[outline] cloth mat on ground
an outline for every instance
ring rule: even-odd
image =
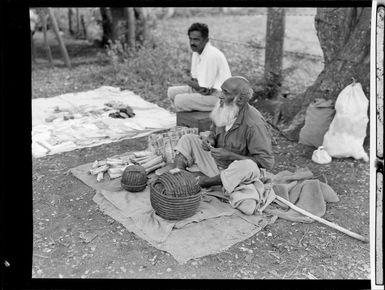
[[[171,113],[155,104],[146,101],[139,96],[128,90],[122,91],[119,88],[104,86],[94,90],[83,92],[66,94],[50,98],[40,98],[32,100],[32,152],[34,157],[39,157],[69,151],[80,148],[94,146],[114,142],[125,139],[142,137],[163,129],[168,129],[176,125],[176,115]],[[108,116],[110,112],[105,110],[112,108],[105,107],[105,103],[117,102],[131,107],[136,115],[132,118],[126,119],[115,119]],[[59,117],[51,122],[46,122],[46,118],[55,114],[55,110],[58,106],[62,111],[69,110],[75,117],[74,119],[64,120],[63,116]]]
[[[169,252],[178,262],[183,263],[191,259],[221,252],[235,244],[249,238],[269,224],[274,223],[277,217],[299,222],[311,222],[311,219],[291,210],[278,209],[271,205],[266,208],[265,213],[270,214],[250,215],[245,215],[228,204],[219,201],[216,197],[227,199],[220,191],[208,192],[204,195],[197,214],[190,218],[177,222],[171,222],[163,219],[155,214],[151,206],[149,188],[139,193],[130,193],[121,189],[119,178],[98,183],[95,177],[87,173],[93,163],[89,163],[71,169],[72,174],[89,186],[97,190],[93,199],[99,206],[102,211],[121,223],[129,230],[147,241],[156,248]],[[268,178],[272,179],[274,193],[290,201],[300,207],[318,216],[324,215],[326,208],[326,202],[335,202],[339,200],[336,193],[326,184],[314,179],[311,171],[306,168],[300,168],[295,172],[283,171],[275,175],[268,173]]]
[[[203,196],[198,212],[194,216],[184,220],[176,222],[167,221],[155,214],[150,203],[150,192],[148,186],[144,192],[132,193],[122,190],[120,184],[120,178],[105,181],[98,183],[95,177],[87,173],[93,163],[89,163],[71,169],[72,174],[89,186],[97,190],[93,199],[99,206],[102,211],[121,223],[129,230],[148,242],[153,246],[161,250],[169,252],[179,263],[184,263],[191,259],[218,253],[252,236],[264,228],[267,224],[272,223],[276,220],[276,216],[269,216],[265,214],[250,216],[246,216],[226,203],[221,202],[215,197],[207,194]],[[222,195],[220,191],[213,194]]]

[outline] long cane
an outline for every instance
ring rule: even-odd
[[[312,214],[296,206],[290,202],[283,198],[279,196],[275,196],[275,198],[284,203],[294,210],[317,221],[330,227],[346,234],[349,236],[359,240],[365,243],[368,243],[369,241],[368,239],[356,233],[350,231],[338,225],[319,217]]]

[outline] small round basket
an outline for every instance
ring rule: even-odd
[[[193,175],[186,171],[181,170],[180,172],[173,174],[166,172],[159,176],[159,178],[150,185],[150,198],[151,204],[156,213],[161,217],[168,220],[181,220],[192,216],[196,213],[200,203],[201,197],[201,189]]]
[[[121,182],[121,184],[122,188],[128,191],[133,192],[137,192],[142,191],[146,188],[147,182],[147,176],[145,170],[142,166],[136,165],[130,165],[125,168],[125,169],[122,175]]]

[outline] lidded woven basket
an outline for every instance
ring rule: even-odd
[[[121,184],[122,188],[128,191],[133,192],[137,192],[142,191],[146,188],[147,182],[147,176],[144,167],[137,165],[128,165],[125,169],[122,175],[121,182]]]
[[[156,213],[163,218],[169,220],[181,220],[193,216],[196,212],[199,206],[201,198],[201,189],[192,173],[182,170],[172,175],[170,172],[166,172],[159,176],[159,178],[150,185],[150,198],[151,204]]]

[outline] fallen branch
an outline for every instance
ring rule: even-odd
[[[366,243],[370,242],[369,241],[368,239],[356,233],[350,231],[338,225],[326,220],[319,217],[310,213],[305,210],[298,207],[293,204],[285,199],[279,196],[274,197],[284,203],[294,210],[317,221],[328,226],[346,234],[347,235],[354,238]]]

